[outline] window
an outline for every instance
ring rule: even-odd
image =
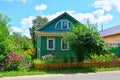
[[[62,22],[61,20],[61,28],[64,29],[68,29],[68,25],[69,27],[68,22],[67,20],[63,20]]]
[[[55,25],[55,29],[62,30],[60,29],[64,30],[68,30],[70,26],[73,26],[73,23],[70,21],[66,19],[62,19],[58,21]]]
[[[61,50],[69,50],[69,42],[64,42],[66,41],[61,40]]]
[[[53,38],[47,38],[47,50],[55,50],[55,39]]]

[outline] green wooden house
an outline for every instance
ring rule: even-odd
[[[75,54],[71,49],[69,45],[69,42],[64,42],[62,39],[62,35],[69,31],[70,27],[71,27],[77,23],[79,23],[79,22],[67,13],[66,12],[62,14],[49,22],[44,26],[40,28],[36,31],[34,33],[34,38],[35,44],[34,42],[35,47],[37,50],[37,58],[41,58],[43,56],[47,54],[51,54],[58,53],[59,56],[62,57],[75,57]]]

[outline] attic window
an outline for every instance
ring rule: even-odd
[[[61,23],[61,29],[68,29],[69,27],[69,22],[66,20],[62,20]]]
[[[72,22],[68,20],[64,19],[63,20],[59,20],[55,25],[55,29],[62,30],[60,29],[64,30],[68,30],[70,26],[73,26]]]

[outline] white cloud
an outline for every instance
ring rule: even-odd
[[[104,10],[100,9],[102,10],[97,10],[90,13],[77,13],[73,10],[66,11],[68,13],[72,16],[79,21],[83,23],[86,23],[86,20],[89,19],[91,23],[96,23],[101,24],[102,23],[106,23],[114,18],[113,17],[111,14],[106,14],[105,16]],[[64,11],[60,11],[62,12],[58,12],[54,14],[50,15],[43,15],[43,17],[47,17],[49,20],[49,21],[53,19],[58,16],[64,12],[66,12]]]
[[[21,2],[26,3],[28,1],[26,0],[21,0]]]
[[[12,31],[17,32],[23,32],[23,29],[19,27],[12,27]]]
[[[20,21],[21,25],[21,27],[12,27],[12,29],[15,33],[16,32],[22,33],[22,35],[25,35],[30,38],[30,35],[29,28],[32,27],[33,23],[32,25],[32,20],[36,18],[35,16],[29,16],[28,18],[24,18]]]
[[[120,0],[96,0],[93,4],[94,7],[97,8],[101,8],[106,11],[110,11],[112,8],[112,7],[116,8],[117,11],[120,12]]]
[[[16,2],[14,1],[25,3],[28,1],[26,0],[5,0],[3,1],[12,2]]]
[[[36,11],[46,10],[47,9],[47,5],[46,4],[42,4],[40,5],[36,5],[35,8]]]
[[[47,17],[49,21],[50,21],[60,15],[65,12],[69,13],[71,15],[76,12],[74,10],[70,10],[68,11],[63,11],[54,13],[56,14],[46,15],[42,15],[42,17]]]
[[[36,18],[35,16],[30,16],[27,18],[23,18],[20,22],[22,26],[22,28],[25,28],[32,27],[33,23],[32,25],[32,20]]]
[[[114,18],[113,17],[111,14],[105,14],[103,9],[99,9],[101,10],[97,10],[90,13],[77,13],[77,12],[73,10],[65,11],[58,12],[54,14],[48,15],[40,15],[43,17],[47,17],[49,21],[55,18],[61,14],[65,12],[66,12],[72,16],[79,21],[83,23],[86,23],[87,19],[89,19],[91,23],[98,23],[99,24],[106,23]],[[15,30],[13,31],[20,32],[22,33],[22,35],[26,35],[26,36],[30,37],[29,30],[30,26],[31,28],[33,24],[32,25],[32,20],[36,18],[35,16],[30,16],[27,18],[23,18],[20,22],[22,27],[20,28],[15,28],[17,27],[12,28]]]
[[[23,31],[24,34],[22,34],[30,38],[31,37],[30,34],[29,28],[24,29],[24,33]]]
[[[33,19],[37,18],[34,16],[30,16],[27,18],[23,18],[20,22],[22,26],[21,28],[23,31],[22,35],[25,35],[29,37],[30,39],[30,35],[29,28],[32,27],[33,24],[32,23]]]

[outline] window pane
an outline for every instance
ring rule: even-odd
[[[62,41],[62,49],[68,49],[68,43],[64,41]]]
[[[62,25],[63,29],[67,29],[67,25],[68,25],[67,21],[62,21]]]
[[[53,49],[53,40],[49,40],[49,49]]]
[[[67,43],[63,42],[62,47],[62,49],[67,49]]]

